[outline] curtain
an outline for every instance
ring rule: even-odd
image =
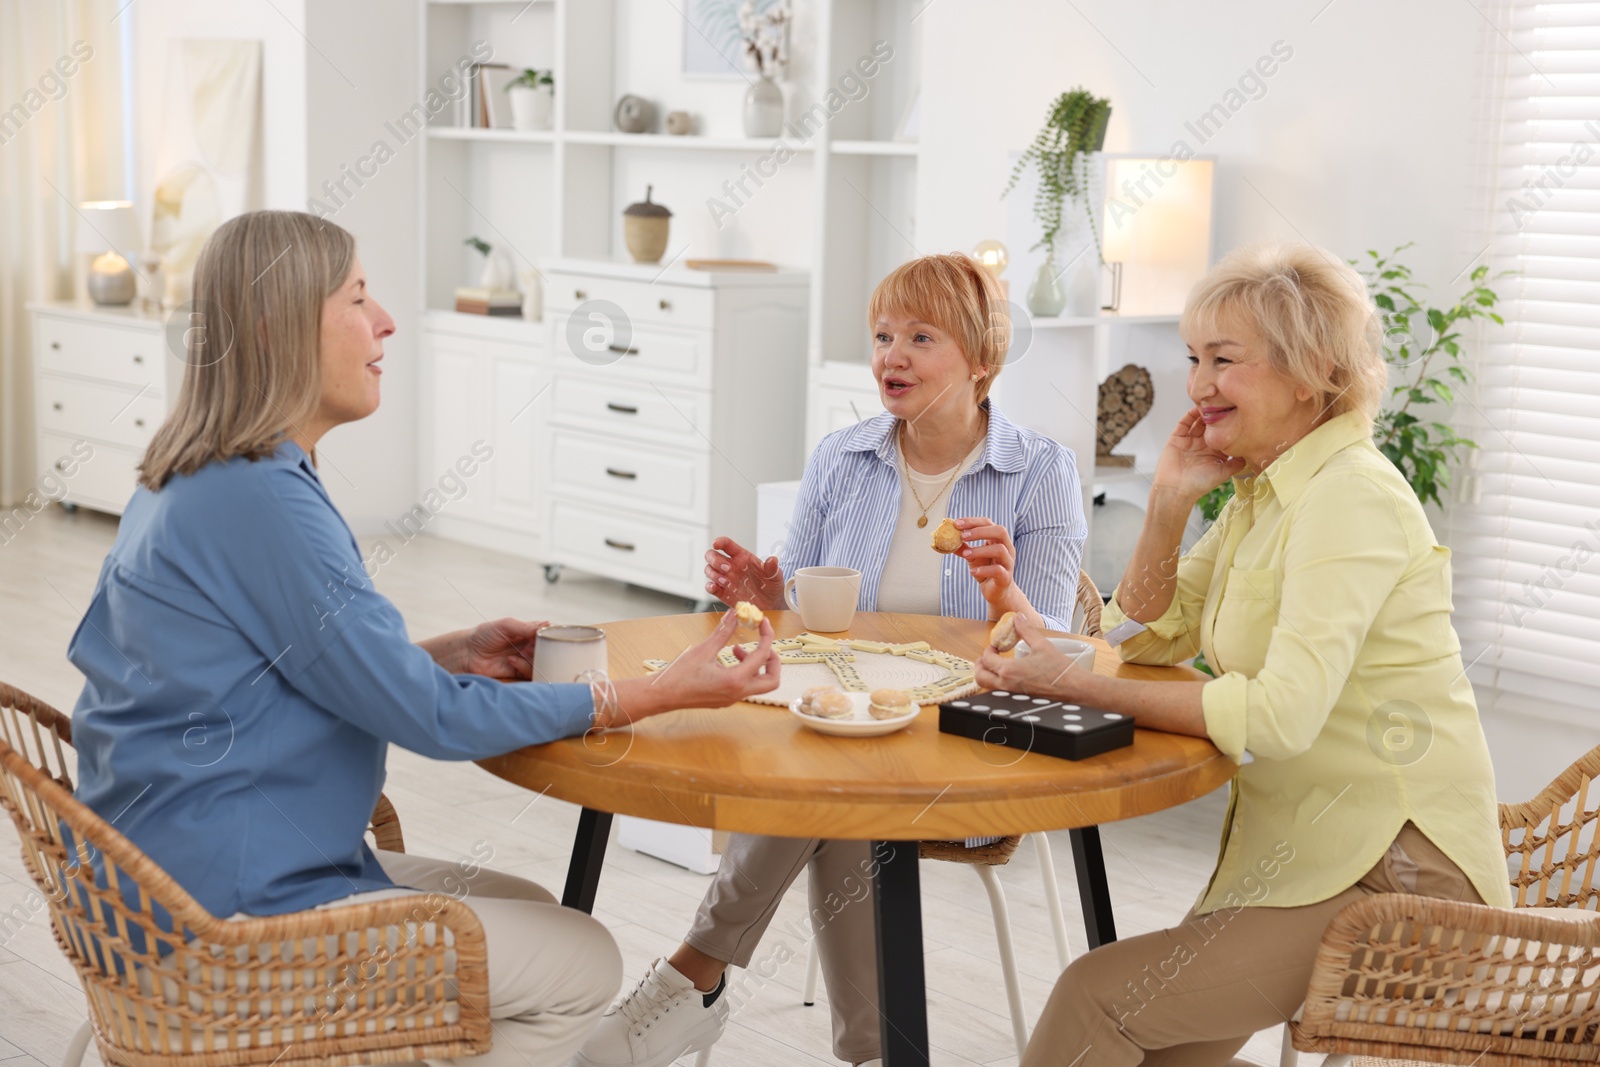
[[[1470,436],[1479,442],[1465,501],[1452,510],[1456,619],[1470,676],[1484,709],[1517,712],[1592,727],[1600,720],[1600,3],[1502,0],[1485,10],[1497,22],[1483,130],[1487,156],[1480,170],[1489,191],[1484,238],[1493,269],[1517,272],[1490,283],[1504,299],[1505,328],[1486,332],[1478,363],[1477,402],[1469,412]]]
[[[72,298],[79,273],[73,251],[75,207],[80,201],[129,198],[124,179],[125,136],[122,107],[121,22],[134,16],[121,8],[127,0],[0,0],[0,504],[15,504],[33,489],[36,481],[31,332],[26,305],[33,301]]]

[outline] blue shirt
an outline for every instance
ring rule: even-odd
[[[441,760],[479,758],[580,733],[589,726],[593,704],[587,685],[506,684],[480,675],[451,675],[408,638],[402,618],[366,575],[357,545],[303,450],[287,440],[270,459],[214,462],[192,475],[174,477],[160,492],[136,489],[67,655],[87,678],[72,718],[79,763],[78,798],[134,842],[214,915],[287,913],[391,884],[362,838],[383,783],[389,741]]]
[[[1087,532],[1073,452],[1051,438],[1012,423],[987,400],[990,419],[983,453],[953,486],[947,513],[952,517],[983,516],[1010,530],[1015,549],[1014,580],[1050,628],[1070,631],[1082,551]],[[903,482],[899,472],[894,416],[885,412],[824,437],[807,461],[791,526],[779,557],[783,574],[791,577],[797,568],[822,565],[851,567],[863,572],[857,610],[875,611],[878,587],[896,523]],[[952,556],[941,581],[941,615],[987,620],[990,608],[964,560]]]

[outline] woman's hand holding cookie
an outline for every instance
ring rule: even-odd
[[[986,601],[1000,612],[1025,610],[1028,605],[1014,581],[1016,555],[1013,541],[1008,530],[985,517],[969,517],[950,520],[960,529],[964,545],[957,551],[968,563],[970,574],[978,583]]]

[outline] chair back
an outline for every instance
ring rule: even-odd
[[[1081,570],[1076,596],[1076,610],[1077,632],[1085,636],[1103,637],[1102,620],[1103,600],[1099,591],[1086,571]]]
[[[1600,856],[1600,784],[1600,745],[1572,764],[1536,797],[1521,804],[1499,806],[1503,842],[1508,860],[1520,866],[1510,877],[1515,907],[1555,907],[1600,910],[1600,884],[1595,877]]]
[[[466,905],[446,897],[412,895],[278,916],[228,921],[211,915],[139,848],[72,795],[63,746],[71,743],[68,717],[17,690],[0,684],[0,802],[17,826],[26,867],[43,897],[56,941],[80,976],[102,1060],[110,1067],[250,1067],[256,1065],[339,1067],[480,1054],[491,1048],[485,948],[481,924]]]

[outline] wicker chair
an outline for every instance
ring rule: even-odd
[[[1064,971],[1072,960],[1051,848],[1045,833],[1007,836],[985,846],[969,848],[959,841],[927,841],[919,843],[919,858],[970,864],[980,878],[989,897],[1014,1033],[1019,1059],[1025,1050],[1029,1037],[1027,1012],[1022,998],[1006,899],[994,868],[1008,863],[1024,836],[1031,838],[1038,857],[1059,965]],[[1088,636],[1100,637],[1103,599],[1087,573],[1081,571],[1076,597],[1076,632]],[[814,1004],[819,965],[818,953],[810,952],[803,1001],[807,1006]],[[702,1053],[696,1067],[706,1067],[708,1053]]]
[[[47,902],[55,940],[74,966],[87,995],[89,1020],[74,1038],[65,1058],[66,1067],[78,1067],[92,1035],[106,1067],[345,1067],[481,1054],[491,1048],[485,935],[475,914],[461,902],[412,896],[234,922],[211,915],[131,842],[72,796],[69,717],[25,693],[0,683],[0,801],[17,826],[25,864]],[[399,849],[403,843],[393,806],[380,798],[372,830],[380,848]]]
[[[1571,766],[1536,798],[1519,805],[1500,805],[1499,815],[1517,911],[1397,894],[1377,895],[1344,908],[1324,934],[1301,1019],[1292,1025],[1294,1048],[1330,1053],[1329,1066],[1356,1056],[1499,1067],[1600,1062],[1600,882],[1595,878],[1600,855],[1600,750],[1598,746]]]

